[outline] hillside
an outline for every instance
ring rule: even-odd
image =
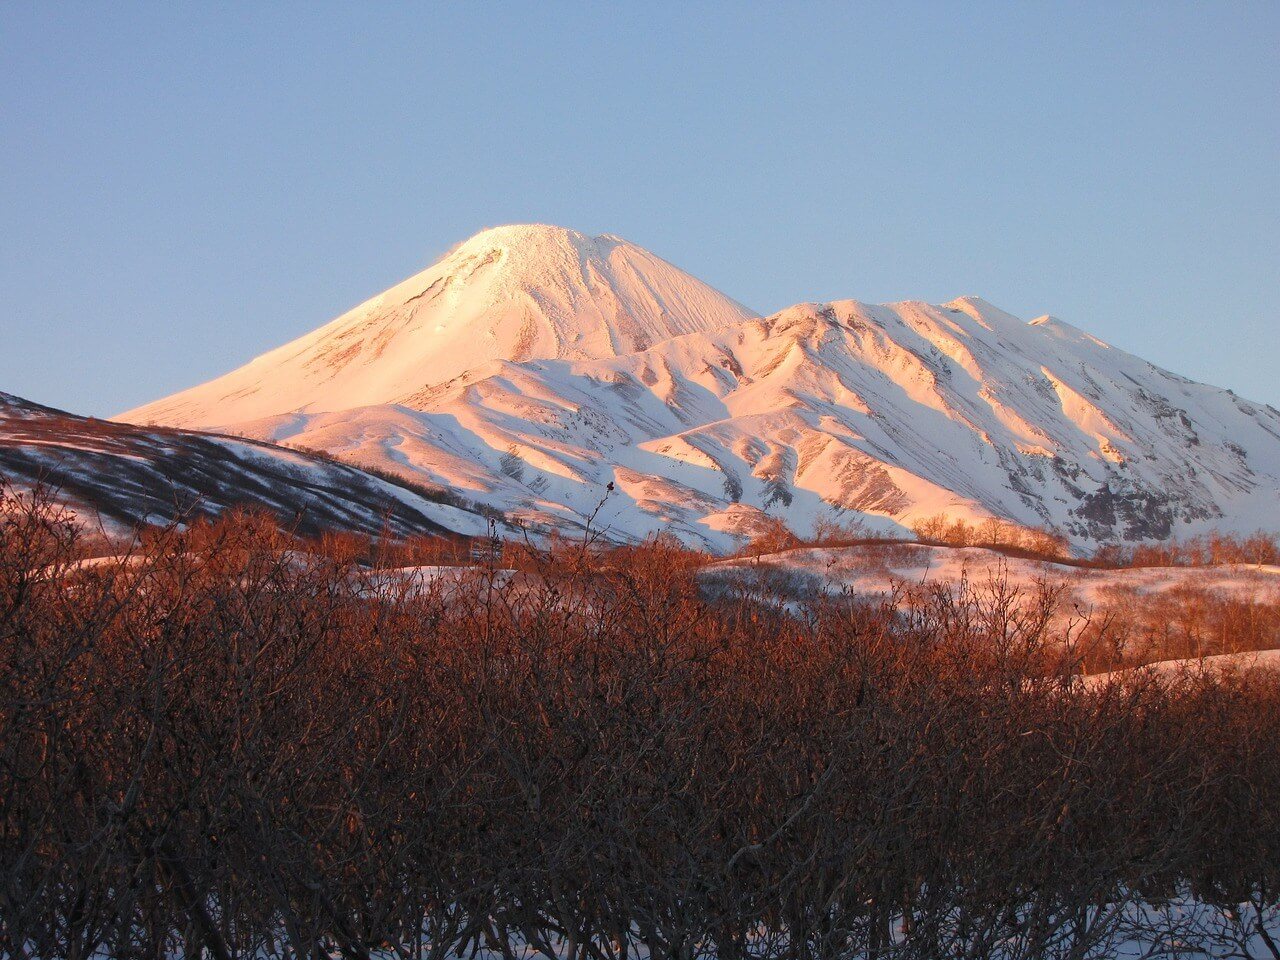
[[[402,535],[447,532],[483,534],[488,522],[477,514],[426,498],[415,491],[345,465],[303,453],[236,438],[165,428],[147,429],[77,416],[0,392],[0,478],[23,490],[40,483],[54,490],[90,527],[101,526],[108,534],[129,533],[140,523],[164,523],[218,515],[236,506],[266,511],[303,536],[332,530]]]

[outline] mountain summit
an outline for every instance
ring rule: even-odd
[[[493,360],[520,361],[544,359],[598,360],[636,351],[676,336],[714,330],[758,315],[641,247],[614,235],[590,236],[558,226],[533,224],[495,227],[476,234],[423,271],[363,303],[328,324],[214,380],[120,415],[125,421],[209,427],[298,411],[315,412],[398,402]]]

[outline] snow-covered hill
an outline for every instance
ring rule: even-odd
[[[897,532],[939,512],[972,521],[995,515],[1020,524],[1056,526],[1077,545],[1168,537],[1214,527],[1241,530],[1280,527],[1280,411],[1167,372],[1049,316],[1023,322],[976,297],[939,306],[913,302],[874,306],[853,301],[802,304],[762,319],[630,243],[546,227],[509,227],[480,233],[427,271],[310,335],[216,381],[125,414],[126,418],[222,429],[255,438],[310,447],[446,487],[535,525],[574,528],[609,494],[596,520],[622,539],[667,529],[710,549],[727,550],[777,516],[803,534],[820,518],[859,518],[875,529]]]
[[[273,513],[290,529],[307,536],[328,530],[353,531],[376,535],[388,530],[397,535],[434,533],[446,530],[467,534],[485,534],[488,521],[475,513],[427,498],[412,490],[348,466],[299,452],[256,442],[168,428],[144,428],[81,417],[0,392],[0,478],[22,491],[40,483],[50,488],[92,528],[102,527],[107,534],[130,534],[139,523],[161,523],[217,515],[232,507],[245,506]]]

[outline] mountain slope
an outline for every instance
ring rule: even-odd
[[[299,410],[311,412],[396,402],[428,386],[444,382],[489,360],[598,359],[632,352],[673,336],[707,330],[754,317],[752,312],[638,246],[614,236],[591,237],[564,228],[541,225],[513,225],[481,231],[422,272],[380,294],[319,329],[277,349],[216,380],[120,415],[128,422],[210,427]]]
[[[425,478],[536,524],[575,526],[615,484],[600,520],[622,535],[641,536],[665,528],[717,550],[756,530],[766,512],[804,533],[818,518],[859,516],[880,529],[899,530],[938,512],[973,521],[995,515],[1018,523],[1056,526],[1078,544],[1168,537],[1214,526],[1246,530],[1280,525],[1280,413],[1218,389],[1186,381],[1050,318],[1025,323],[977,299],[964,299],[942,307],[916,303],[874,306],[851,301],[799,305],[771,317],[668,340],[645,351],[599,361],[494,362],[406,398],[405,404],[278,417],[237,425],[244,435],[326,449],[344,457]]]
[[[275,514],[284,524],[305,536],[333,530],[378,534],[386,530],[398,535],[451,531],[472,534],[485,533],[486,519],[473,513],[427,499],[409,489],[346,465],[294,451],[242,439],[163,428],[144,428],[80,417],[0,392],[0,478],[22,489],[41,483],[51,487],[91,524],[100,521],[109,532],[129,532],[141,522],[162,523],[199,516],[215,516],[232,507],[249,506]]]

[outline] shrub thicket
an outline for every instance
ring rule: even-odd
[[[710,601],[698,592],[693,556],[661,542],[601,561],[574,549],[529,557],[521,574],[486,568],[423,579],[353,563],[351,549],[305,549],[251,516],[149,534],[126,558],[77,564],[74,527],[47,501],[5,499],[0,512],[0,950],[10,957],[347,957],[442,957],[484,950],[509,959],[525,948],[572,960],[654,957],[1076,957],[1109,955],[1120,937],[1258,951],[1280,886],[1280,685],[1265,673],[1082,685],[1042,606],[1000,594],[962,602],[940,591],[903,608],[824,599],[797,617],[745,599]]]

